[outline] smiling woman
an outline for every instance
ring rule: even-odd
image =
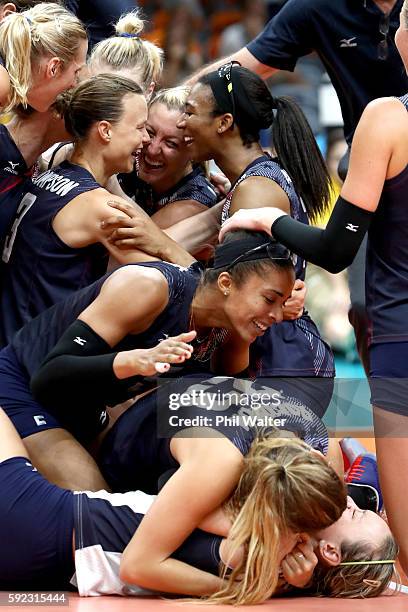
[[[74,86],[79,72],[85,63],[87,48],[87,38],[85,30],[80,21],[71,13],[58,4],[50,3],[40,3],[28,10],[18,13],[10,13],[3,22],[0,28],[0,104],[6,112],[18,104],[29,105],[37,111],[46,111],[55,100],[58,94]]]
[[[213,206],[217,200],[217,196],[210,182],[205,175],[201,166],[192,166],[189,148],[185,143],[183,130],[177,127],[189,92],[188,88],[178,87],[160,91],[150,103],[146,128],[151,140],[145,144],[138,163],[137,176],[133,174],[122,178],[122,184],[127,193],[149,214],[160,228],[165,229],[181,220],[195,215]]]
[[[106,272],[109,252],[125,263],[137,256],[134,251],[123,256],[108,241],[106,233],[101,227],[101,221],[112,212],[107,203],[112,197],[105,187],[110,176],[117,172],[129,172],[133,168],[135,157],[148,137],[145,128],[147,105],[141,89],[134,81],[109,75],[101,75],[82,83],[73,93],[64,113],[66,126],[75,143],[72,159],[26,182],[19,209],[25,213],[17,217],[9,233],[2,259],[9,265],[5,266],[1,300],[1,340],[4,346],[25,322],[70,293],[89,284]]]

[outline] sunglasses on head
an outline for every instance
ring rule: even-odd
[[[284,247],[281,247],[282,251],[282,256],[275,256],[274,251],[275,243],[268,242],[253,248],[243,253],[233,260],[228,266],[225,271],[228,271],[238,263],[246,260],[246,257],[253,254],[261,251],[265,251],[268,258],[272,261],[291,261],[293,265],[296,265],[297,256]]]

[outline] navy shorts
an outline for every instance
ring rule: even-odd
[[[13,423],[21,438],[25,438],[33,434],[50,429],[63,428],[69,431],[79,440],[84,442],[96,436],[107,424],[106,414],[99,411],[92,411],[92,407],[73,406],[71,412],[63,411],[58,412],[57,406],[54,414],[47,410],[33,398],[30,388],[30,378],[26,371],[19,362],[12,346],[8,346],[0,352],[0,405]]]
[[[73,493],[51,484],[42,477],[26,458],[16,457],[0,462],[0,590],[68,590],[69,581],[74,572],[72,537],[74,524],[73,517]]]
[[[404,416],[408,416],[408,342],[390,342],[371,345],[369,353],[370,361],[370,377],[371,401],[372,405]]]

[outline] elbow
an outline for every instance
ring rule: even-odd
[[[119,573],[119,577],[122,582],[128,584],[143,586],[143,577],[141,572],[138,568],[137,564],[127,562],[122,559],[120,566]]]
[[[147,588],[151,588],[149,577],[147,570],[146,560],[144,560],[135,556],[130,557],[124,553],[121,560],[119,571],[119,577],[122,582]]]

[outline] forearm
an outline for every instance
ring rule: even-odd
[[[165,230],[165,233],[183,248],[190,253],[194,253],[198,251],[204,246],[210,242],[216,237],[219,230],[223,202],[220,202],[211,208],[190,218],[185,219]]]
[[[273,235],[276,239],[302,258],[333,273],[337,273],[349,266],[352,262],[370,225],[373,213],[358,207],[339,197],[325,230],[309,226],[297,221],[286,215],[279,217],[273,224],[271,230]]]
[[[145,561],[132,567],[132,562],[124,554],[122,560],[120,575],[121,580],[130,584],[136,584],[144,588],[162,592],[198,596],[202,596],[209,595],[216,592],[222,588],[224,581],[219,577],[191,566],[181,561],[171,558],[165,560],[161,562],[151,565]]]
[[[197,260],[193,257],[190,253],[189,249],[185,248],[185,246],[179,243],[168,235],[164,241],[159,253],[160,259],[167,262],[181,265],[187,267]],[[167,234],[167,230],[165,230],[163,234]]]

